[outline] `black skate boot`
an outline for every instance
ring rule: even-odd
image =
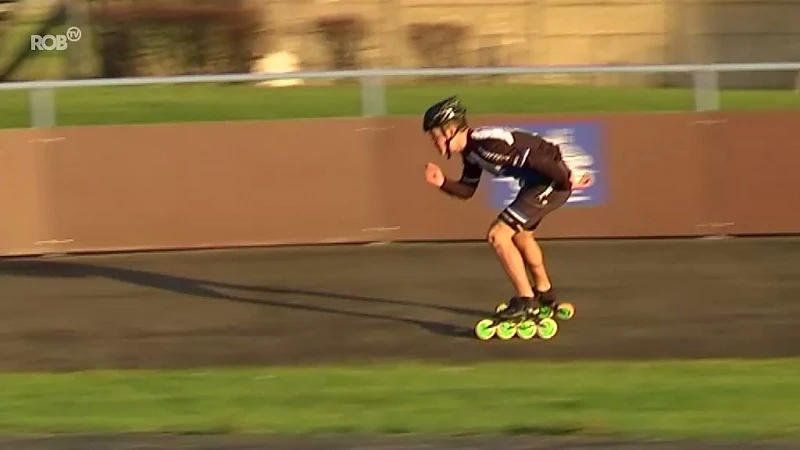
[[[535,297],[520,297],[514,296],[509,302],[507,307],[497,312],[495,316],[497,319],[504,320],[523,318],[532,314],[536,307]]]
[[[557,318],[561,320],[570,320],[574,314],[574,307],[569,303],[559,303],[555,291],[552,287],[549,290],[544,292],[536,291],[536,300],[537,306],[534,313],[538,319]]]

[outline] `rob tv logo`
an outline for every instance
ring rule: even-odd
[[[54,35],[31,35],[30,42],[30,51],[39,51],[43,50],[48,51],[62,51],[67,49],[70,42],[76,42],[80,40],[82,33],[78,27],[70,27],[66,32],[66,34]]]

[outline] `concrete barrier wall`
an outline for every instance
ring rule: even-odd
[[[430,63],[410,40],[410,25],[415,24],[456,24],[467,28],[459,49],[445,56],[454,58],[457,65],[480,66],[504,65],[633,64],[768,62],[797,60],[800,38],[800,3],[790,0],[610,0],[606,1],[568,0],[468,0],[431,2],[427,0],[384,0],[316,1],[310,9],[308,1],[286,0],[252,1],[262,8],[265,28],[269,30],[264,51],[286,51],[296,54],[305,70],[333,69],[330,49],[314,24],[319,18],[344,16],[364,20],[366,27],[364,39],[358,42],[355,49],[361,67],[419,67]],[[691,77],[662,74],[596,74],[592,76],[563,74],[544,77],[514,77],[509,79],[570,84],[627,85],[691,85]],[[722,87],[793,88],[798,74],[788,72],[724,74],[720,80]]]
[[[383,118],[129,126],[68,127],[46,130],[0,130],[0,255],[64,252],[399,240],[482,239],[489,224],[499,211],[496,185],[486,176],[475,198],[466,202],[449,198],[423,183],[424,163],[440,162],[449,176],[457,177],[461,168],[456,161],[438,161],[416,118]],[[800,144],[789,135],[800,119],[797,112],[695,113],[475,117],[475,124],[548,126],[556,130],[591,126],[599,132],[578,143],[594,152],[598,203],[569,204],[542,223],[540,237],[696,236],[716,233],[757,234],[800,232],[800,181],[795,173],[800,164]]]

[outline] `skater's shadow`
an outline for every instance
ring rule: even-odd
[[[471,329],[433,321],[399,317],[378,313],[337,309],[310,302],[292,302],[280,300],[281,296],[323,298],[327,300],[349,301],[370,304],[410,306],[447,312],[479,318],[482,312],[477,310],[401,300],[284,287],[244,285],[163,274],[155,272],[76,262],[20,259],[16,260],[0,261],[0,274],[43,277],[66,278],[99,277],[180,294],[233,302],[303,311],[313,312],[367,319],[375,319],[415,325],[435,334],[453,337],[469,337],[472,333]],[[225,290],[248,292],[252,295],[240,295],[223,292]]]

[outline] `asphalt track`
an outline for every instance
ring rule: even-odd
[[[96,368],[157,368],[219,365],[296,364],[409,359],[462,362],[495,359],[640,359],[730,357],[756,358],[800,355],[800,238],[740,238],[723,240],[567,241],[543,243],[549,271],[562,297],[577,305],[577,314],[552,341],[481,342],[473,338],[472,325],[512,292],[494,256],[486,244],[420,244],[252,249],[55,257],[43,259],[9,259],[0,261],[0,370],[74,370]],[[54,440],[16,441],[14,448],[91,448],[91,441]],[[223,448],[195,436],[167,448]],[[433,448],[423,444],[372,444],[368,448]],[[319,448],[366,448],[361,444],[316,442]],[[620,443],[593,442],[592,448],[634,448]],[[279,448],[237,441],[227,448]],[[658,443],[646,448],[691,448],[684,444]],[[540,448],[536,440],[504,448]],[[547,448],[579,448],[577,441],[570,441]],[[103,448],[128,448],[121,441]]]

